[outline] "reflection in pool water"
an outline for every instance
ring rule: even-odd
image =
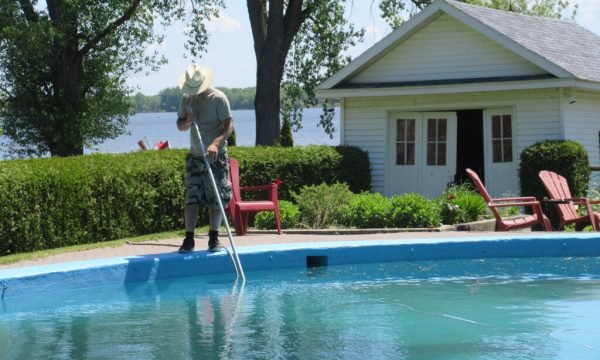
[[[600,260],[596,258],[540,259],[507,259],[420,261],[349,265],[308,269],[292,269],[252,273],[245,285],[231,284],[231,275],[187,278],[53,293],[39,296],[4,299],[0,319],[0,353],[8,359],[63,358],[105,359],[110,357],[134,359],[237,358],[360,359],[370,358],[453,359],[600,359]]]

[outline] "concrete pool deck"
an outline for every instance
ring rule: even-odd
[[[380,229],[371,229],[367,230],[356,230],[288,231],[279,236],[274,232],[268,232],[250,231],[246,236],[233,236],[234,244],[240,248],[248,246],[284,244],[291,244],[325,242],[336,242],[376,240],[404,240],[408,242],[412,240],[427,239],[490,237],[507,238],[529,237],[533,235],[542,235],[547,233],[541,232],[504,232],[482,231],[436,231]],[[180,237],[127,244],[120,246],[68,252],[52,255],[38,259],[22,261],[10,264],[0,265],[1,270],[41,266],[71,262],[137,256],[156,255],[177,252],[182,240]],[[205,250],[207,245],[207,236],[196,237],[196,251]],[[221,231],[220,239],[222,244],[229,247],[229,241],[227,235]]]

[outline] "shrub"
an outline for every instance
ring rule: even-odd
[[[572,140],[549,140],[537,143],[527,148],[521,153],[520,160],[519,174],[521,193],[524,196],[535,196],[538,200],[542,200],[547,194],[541,182],[538,177],[538,173],[542,170],[547,170],[555,172],[563,176],[567,179],[573,197],[586,197],[591,171],[587,152],[584,146]]]
[[[283,117],[283,123],[281,128],[280,135],[278,141],[279,145],[283,147],[294,147],[293,143],[292,128],[290,118],[290,114],[284,112]]]
[[[150,151],[123,155],[92,155],[80,157],[22,160],[0,162],[0,255],[110,240],[125,237],[176,229],[183,227],[183,157],[178,152],[164,151]]]
[[[440,203],[440,208],[443,224],[453,224],[469,222],[477,220],[488,211],[487,205],[479,193],[469,184],[465,183],[452,186],[446,189],[439,199]]]
[[[441,223],[441,216],[439,204],[437,201],[427,199],[419,194],[413,193],[408,193],[397,196],[393,196],[390,200],[391,213],[389,218],[390,220],[389,226],[393,227],[408,228],[423,228],[438,227]]]
[[[386,227],[388,223],[388,219],[386,217],[390,212],[390,206],[389,199],[386,198],[379,193],[362,193],[353,196],[346,206],[345,205],[342,212],[343,216],[343,225],[348,227],[363,228],[379,228]]]
[[[229,155],[236,158],[240,164],[240,180],[241,186],[250,186],[269,183],[276,179],[280,179],[284,182],[279,186],[278,193],[279,198],[285,200],[293,200],[291,193],[297,192],[304,186],[318,185],[324,182],[329,184],[340,183],[347,183],[352,192],[357,193],[370,190],[371,177],[368,156],[366,152],[355,147],[341,146],[334,147],[326,146],[267,147],[260,146],[254,147],[242,147],[238,146],[230,149]]]
[[[547,193],[543,185],[539,179],[538,175],[541,170],[547,170],[555,172],[565,177],[568,182],[572,197],[586,197],[591,171],[587,152],[584,146],[574,141],[568,140],[549,140],[537,143],[525,149],[521,154],[519,172],[520,188],[522,196],[534,196],[539,200],[543,200]],[[556,228],[559,220],[554,206],[544,206],[544,211],[548,217]]]
[[[330,185],[324,183],[314,186],[305,186],[301,188],[298,194],[294,193],[292,194],[300,211],[300,224],[310,228],[324,228],[337,225],[340,221],[342,216],[342,209],[345,204],[349,202],[353,195],[346,183],[337,183]]]
[[[296,227],[299,221],[300,212],[297,206],[291,202],[284,200],[278,202],[279,205],[281,225],[283,229],[287,229]],[[276,229],[276,223],[275,219],[274,212],[270,211],[263,211],[256,214],[255,221],[255,226],[259,229]]]

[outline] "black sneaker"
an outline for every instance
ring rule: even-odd
[[[186,237],[183,241],[183,242],[181,246],[178,251],[180,253],[188,253],[193,251],[195,246],[195,242],[193,237]]]
[[[208,250],[212,252],[220,251],[221,247],[218,237],[218,231],[210,230],[209,233]]]

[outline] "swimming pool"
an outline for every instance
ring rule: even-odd
[[[482,239],[478,241],[368,242],[361,244],[319,244],[239,249],[248,277],[246,284],[232,284],[232,273],[204,268],[199,276],[180,277],[185,266],[182,262],[210,264],[230,271],[220,255],[200,253],[187,259],[167,256],[158,260],[138,259],[137,270],[123,268],[115,260],[111,271],[96,271],[95,276],[106,281],[102,287],[82,287],[62,280],[32,295],[18,294],[18,283],[0,274],[9,287],[3,300],[0,319],[0,353],[12,358],[261,358],[339,359],[363,358],[526,359],[600,359],[600,248],[596,237],[575,235],[569,238],[553,237],[518,239]],[[308,256],[328,262],[326,267],[306,268]],[[152,281],[107,282],[111,276],[131,279],[145,277]],[[36,275],[32,269],[26,276],[33,281],[40,276],[52,283],[52,274]],[[80,266],[63,273],[78,272],[80,278],[87,279]]]

